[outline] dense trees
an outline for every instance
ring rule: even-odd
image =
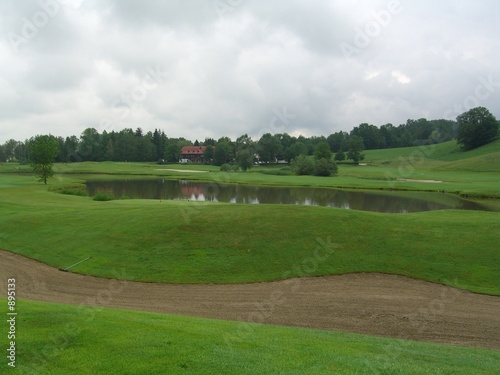
[[[322,159],[331,160],[333,153],[335,161],[343,161],[346,157],[358,163],[362,158],[361,139],[364,149],[393,148],[443,142],[457,137],[459,131],[458,140],[466,149],[474,147],[496,136],[498,129],[498,121],[485,109],[474,109],[458,117],[457,122],[446,120],[428,120],[424,119],[410,120],[398,126],[387,124],[378,127],[367,123],[363,123],[353,128],[351,132],[339,131],[326,136],[297,137],[284,133],[273,134],[267,133],[254,140],[246,133],[233,140],[225,136],[217,140],[210,137],[201,142],[199,136],[195,143],[208,147],[205,153],[205,159],[217,165],[228,163],[241,163],[244,159],[247,166],[249,159],[263,163],[274,163],[280,160],[290,162],[302,155],[313,156],[317,152],[323,155],[315,160]],[[145,132],[139,127],[135,129],[127,128],[120,131],[101,132],[89,126],[80,136],[61,137],[57,138],[58,151],[55,162],[111,161],[150,162],[154,161],[177,162],[180,158],[181,147],[193,144],[185,138],[169,138],[163,131],[156,129],[152,132]],[[9,140],[0,146],[0,161],[13,161],[26,162],[29,154],[29,141]],[[478,116],[482,118],[479,125]]]
[[[259,159],[263,162],[268,163],[273,162],[273,163],[277,161],[278,157],[283,151],[282,144],[281,144],[279,135],[272,135],[269,133],[267,133],[262,136],[258,142],[257,148]]]
[[[231,162],[233,158],[233,151],[232,147],[231,142],[226,139],[222,139],[216,144],[213,159],[213,164],[219,166]]]
[[[493,115],[485,107],[477,107],[466,112],[457,117],[458,128],[457,143],[461,145],[466,150],[473,149],[486,144],[490,142],[497,137],[499,128],[499,123]]]
[[[332,153],[328,144],[326,141],[320,141],[315,148],[313,157],[302,154],[293,159],[291,163],[292,170],[298,175],[332,176],[336,174],[338,169],[337,165],[333,159],[332,161]]]

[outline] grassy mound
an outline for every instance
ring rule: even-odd
[[[30,183],[28,177],[12,177],[8,184],[19,183],[16,187],[3,189],[7,194],[0,202],[3,214],[0,218],[0,246],[59,268],[68,266],[90,256],[91,260],[76,267],[71,271],[105,277],[113,277],[111,270],[123,267],[134,280],[179,283],[232,283],[266,281],[290,277],[361,272],[382,272],[403,275],[448,284],[456,280],[463,288],[482,293],[500,294],[500,253],[498,249],[498,212],[440,211],[412,214],[384,214],[317,207],[285,205],[239,205],[176,201],[134,200],[115,200],[108,202],[97,202],[88,198],[50,193],[44,186]],[[318,247],[322,255],[312,268],[308,263]]]
[[[399,165],[403,163],[414,162],[418,168],[426,169],[431,168],[438,168],[444,170],[468,170],[478,172],[498,172],[500,169],[500,139],[491,143],[473,150],[467,151],[463,151],[455,141],[451,141],[438,144],[426,145],[411,147],[365,151],[365,161],[378,165]]]

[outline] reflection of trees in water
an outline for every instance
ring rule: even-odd
[[[292,204],[326,206],[371,211],[398,213],[403,212],[413,212],[453,208],[458,209],[489,210],[478,203],[465,200],[458,197],[437,193],[425,193],[415,196],[405,196],[396,192],[387,194],[359,191],[351,191],[322,188],[298,188],[237,185],[225,185],[214,183],[206,183],[172,180],[126,180],[124,181],[96,181],[87,183],[88,191],[91,196],[100,191],[111,191],[116,198],[126,196],[131,198],[176,200],[181,199],[190,199],[248,204]]]

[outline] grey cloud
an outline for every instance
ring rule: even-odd
[[[411,118],[440,118],[472,103],[481,78],[493,77],[492,90],[479,102],[500,118],[500,69],[499,26],[495,18],[500,9],[500,3],[493,1],[401,1],[400,10],[362,47],[354,45],[358,33],[366,31],[389,6],[389,1],[292,0],[288,1],[229,0],[165,1],[73,0],[61,8],[16,54],[9,43],[8,32],[22,33],[23,16],[30,20],[40,9],[39,2],[18,2],[11,0],[0,3],[0,99],[0,143],[10,138],[25,139],[45,129],[57,135],[79,134],[88,126],[107,131],[140,126],[145,130],[164,129],[168,135],[202,139],[206,136],[217,138],[224,135],[235,137],[245,133],[255,137],[267,131],[324,135],[340,130],[348,130],[362,122],[400,124]],[[117,100],[139,90],[149,68],[159,67],[168,74],[153,88],[144,90],[145,98],[131,102],[126,117],[116,109]],[[276,112],[285,109],[295,117],[286,122],[275,121]],[[359,50],[348,59],[342,51],[342,43],[353,45]]]

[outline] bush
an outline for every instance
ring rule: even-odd
[[[346,160],[346,156],[344,152],[341,150],[339,150],[335,155],[335,160],[341,162],[345,160]]]
[[[227,172],[231,171],[231,165],[227,163],[223,164],[222,164],[220,168],[220,171]]]
[[[231,167],[231,171],[235,172],[239,172],[240,171],[240,167],[238,165],[234,165]]]
[[[336,175],[338,169],[337,165],[334,161],[325,159],[326,158],[322,158],[318,160],[316,160],[314,168],[314,175],[317,176],[323,176],[327,177],[329,176]]]
[[[113,194],[108,192],[99,192],[95,194],[93,198],[94,201],[108,201],[113,200],[115,199]]]
[[[291,175],[293,174],[293,170],[292,172],[291,167],[282,167],[284,168],[277,169],[273,169],[267,170],[265,169],[259,170],[259,173],[269,175],[273,175],[284,176]]]
[[[298,175],[312,175],[314,171],[314,161],[310,158],[305,155],[299,155],[299,156],[293,159],[291,163],[291,167],[294,172]]]
[[[63,187],[52,190],[53,191],[61,194],[79,196],[88,196],[88,194],[85,186],[79,185],[75,185],[73,186],[63,186]]]

